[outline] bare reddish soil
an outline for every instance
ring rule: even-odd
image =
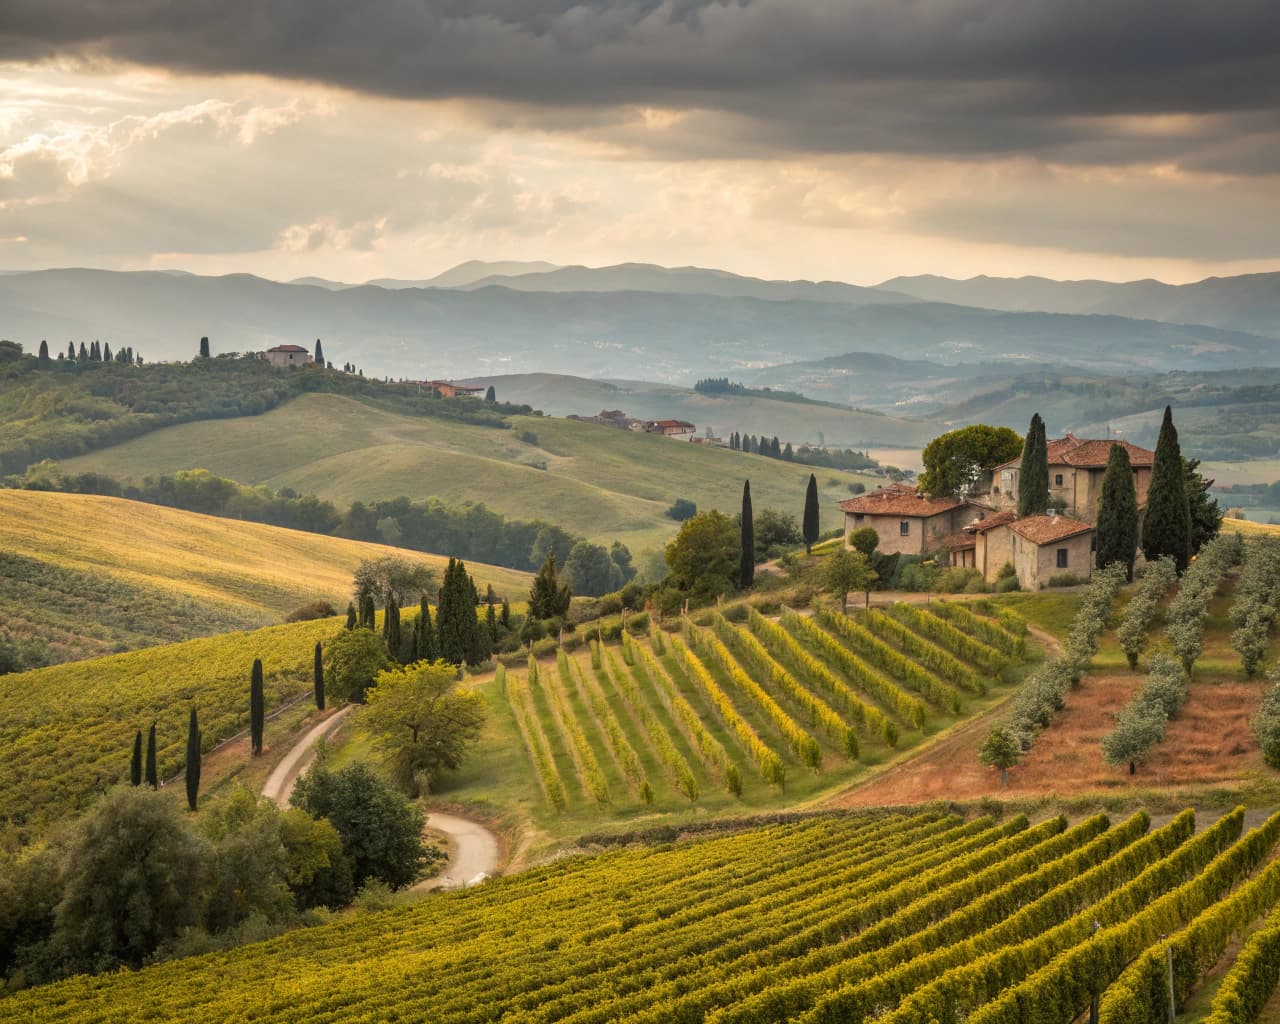
[[[996,795],[1018,797],[1143,790],[1159,787],[1237,782],[1265,765],[1248,723],[1261,697],[1264,684],[1209,679],[1193,681],[1189,699],[1177,718],[1170,722],[1164,739],[1133,777],[1103,762],[1100,740],[1111,728],[1115,714],[1131,699],[1143,681],[1141,673],[1086,677],[1067,697],[1066,707],[1043,733],[1023,764],[1010,770],[1008,788],[1000,794],[997,772],[978,763],[978,749],[993,721],[1001,720],[998,708],[867,783],[836,798],[838,806],[896,805],[941,800],[966,800]]]

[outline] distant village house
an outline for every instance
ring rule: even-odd
[[[664,436],[689,441],[693,440],[696,435],[696,426],[692,423],[681,420],[669,419],[665,420],[658,420],[642,421],[638,425],[633,424],[632,429],[639,429],[645,432],[660,434]]]
[[[420,386],[433,389],[442,398],[468,397],[474,397],[485,393],[486,388],[482,386],[469,386],[446,381],[433,380],[418,382]]]
[[[297,345],[287,344],[273,347],[266,351],[266,357],[271,366],[278,367],[285,367],[306,366],[312,362],[312,354],[308,349]]]

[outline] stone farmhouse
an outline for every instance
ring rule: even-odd
[[[1083,440],[1070,435],[1047,442],[1051,513],[1020,518],[1015,514],[1020,458],[993,468],[985,486],[969,498],[932,498],[909,485],[893,484],[839,504],[845,515],[845,536],[866,525],[876,529],[881,552],[920,556],[933,552],[943,554],[951,566],[977,569],[986,581],[993,582],[1004,565],[1011,563],[1023,589],[1041,589],[1053,575],[1067,573],[1088,578],[1093,566],[1094,532],[1104,473],[1112,444],[1123,444],[1131,458],[1140,510],[1145,506],[1155,453],[1123,441]]]
[[[305,366],[311,363],[313,358],[311,352],[306,348],[292,344],[274,346],[266,351],[266,357],[271,366],[278,367],[284,367]]]
[[[1154,461],[1154,452],[1125,441],[1079,439],[1069,432],[1065,437],[1047,441],[1050,504],[1068,514],[1091,523],[1095,522],[1103,479],[1112,446],[1119,443],[1127,450],[1133,470],[1139,508],[1145,507]],[[982,503],[1001,510],[1016,507],[1021,457],[991,469],[983,494],[974,496]]]

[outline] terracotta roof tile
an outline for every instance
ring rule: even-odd
[[[1121,443],[1127,451],[1133,467],[1151,467],[1154,461],[1154,452],[1119,439],[1080,439],[1069,433],[1064,438],[1048,440],[1046,445],[1048,465],[1068,465],[1080,468],[1106,468],[1112,445]],[[1020,456],[993,468],[997,470],[1021,466]]]
[[[926,518],[948,512],[965,504],[961,499],[951,497],[931,498],[914,488],[895,486],[880,489],[874,492],[840,502],[839,506],[845,512],[857,514],[884,515]]]
[[[297,352],[302,353],[308,352],[308,349],[294,344],[286,344],[273,347],[266,351],[270,352],[293,353]]]
[[[963,530],[940,539],[936,543],[943,548],[950,550],[958,550],[976,547],[976,541],[973,535],[965,530]]]
[[[997,527],[1007,525],[1018,519],[1015,512],[1006,510],[989,514],[983,519],[974,521],[965,526],[965,530],[971,533],[984,533]]]
[[[1035,515],[1017,519],[1009,524],[1009,528],[1038,546],[1057,542],[1084,533],[1091,532],[1094,528],[1088,523],[1063,516]]]

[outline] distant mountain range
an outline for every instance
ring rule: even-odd
[[[154,272],[54,270],[0,276],[0,335],[34,348],[45,338],[56,352],[73,341],[101,339],[115,348],[129,344],[151,359],[189,359],[203,334],[210,337],[215,352],[260,350],[284,342],[311,344],[319,336],[333,362],[353,361],[370,374],[415,378],[523,372],[573,373],[581,376],[647,379],[686,385],[703,376],[739,375],[753,368],[868,351],[947,365],[988,362],[1028,368],[1065,364],[1110,373],[1280,365],[1280,342],[1254,333],[1111,316],[999,311],[915,300],[898,302],[876,289],[757,281],[699,271],[645,271],[640,276],[670,283],[670,290],[535,291],[489,284],[474,289],[355,286],[340,290],[239,275],[212,277]],[[850,297],[841,301],[679,291],[695,280],[713,288],[713,277],[730,290],[816,288]],[[530,273],[528,280],[554,278],[564,271]]]
[[[1209,279],[1189,284],[1172,285],[1149,279],[1123,283],[1090,280],[1058,281],[1039,277],[999,278],[983,276],[960,280],[930,275],[892,278],[877,287],[893,295],[906,294],[927,302],[941,302],[1009,311],[1034,311],[1076,314],[1106,314],[1168,322],[1204,324],[1280,337],[1280,272]]]

